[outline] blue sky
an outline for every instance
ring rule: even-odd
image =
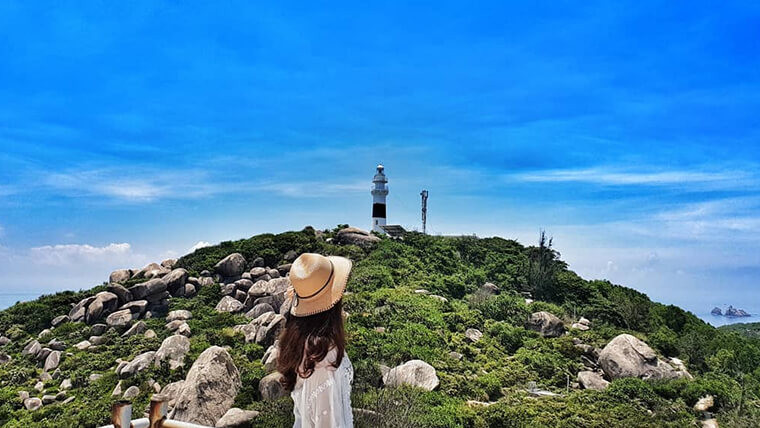
[[[375,164],[384,162],[390,180],[389,221],[419,228],[419,190],[430,190],[429,228],[433,233],[497,235],[534,243],[540,229],[547,229],[570,266],[588,278],[606,278],[647,292],[652,298],[693,308],[727,303],[756,305],[760,254],[760,6],[749,2],[540,2],[446,3],[389,2],[372,6],[348,3],[271,5],[246,2],[144,2],[72,4],[7,1],[0,4],[0,226],[0,275],[5,293],[87,287],[105,279],[109,270],[185,253],[197,243],[239,238],[263,232],[347,223],[369,227],[370,182]]]

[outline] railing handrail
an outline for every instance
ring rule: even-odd
[[[132,406],[130,402],[122,401],[115,403],[112,407],[111,424],[99,428],[213,428],[206,426],[191,423],[167,419],[167,401],[164,396],[156,395],[151,398],[149,417],[132,420]]]

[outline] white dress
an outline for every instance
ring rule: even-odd
[[[323,360],[317,363],[311,376],[305,379],[299,376],[291,395],[294,402],[295,428],[353,428],[352,408],[350,402],[351,384],[353,380],[353,367],[347,355],[343,356],[340,366],[336,368],[331,365],[336,360],[337,352],[333,347],[328,353]]]

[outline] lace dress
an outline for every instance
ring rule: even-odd
[[[317,363],[311,376],[305,379],[299,376],[291,396],[294,402],[295,428],[353,428],[352,410],[350,402],[351,384],[353,380],[353,367],[347,355],[344,356],[339,367],[335,368],[331,365],[336,359],[337,354],[336,349],[331,349],[323,360]]]

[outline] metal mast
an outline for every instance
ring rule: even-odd
[[[422,217],[422,230],[423,234],[426,234],[426,223],[427,207],[428,191],[426,190],[422,190],[421,194],[420,192],[421,197]]]

